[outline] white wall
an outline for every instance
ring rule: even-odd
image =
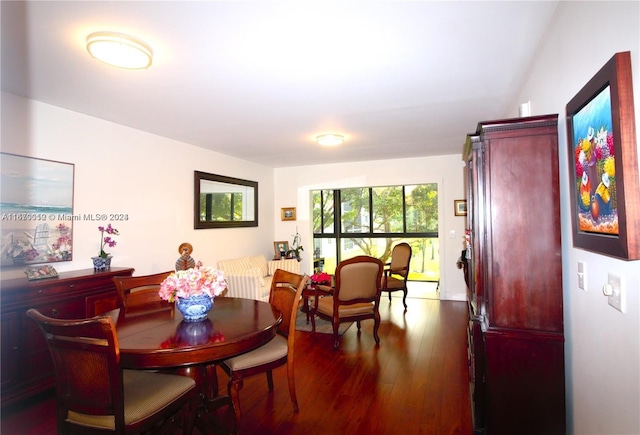
[[[274,209],[275,235],[277,240],[291,240],[297,226],[302,238],[305,253],[302,266],[304,271],[310,272],[312,268],[311,260],[313,243],[311,223],[310,190],[322,189],[398,185],[424,183],[437,183],[439,187],[439,212],[440,220],[439,237],[440,241],[441,275],[440,287],[442,299],[466,300],[466,293],[463,273],[456,268],[456,262],[463,247],[463,239],[465,227],[465,217],[454,217],[454,199],[464,199],[465,194],[463,178],[464,168],[462,157],[462,150],[465,137],[460,137],[460,154],[432,157],[378,161],[368,161],[338,164],[301,166],[276,169],[274,179]],[[296,222],[279,220],[281,207],[296,207],[297,217]],[[450,231],[455,231],[454,239],[450,237]],[[475,129],[475,125],[470,125],[469,130]]]
[[[190,145],[10,94],[2,93],[2,152],[60,161],[75,164],[74,197],[74,214],[122,213],[128,215],[128,221],[111,223],[122,233],[116,237],[118,245],[108,250],[114,257],[111,266],[133,266],[139,275],[173,269],[179,255],[178,246],[183,242],[190,242],[194,248],[192,257],[214,267],[218,260],[250,254],[272,255],[273,228],[273,170],[268,168]],[[231,229],[193,229],[193,214],[194,170],[253,180],[259,182],[259,227]],[[53,264],[59,272],[93,267],[90,257],[98,255],[100,239],[97,226],[106,222],[81,221],[73,222],[73,261]],[[22,269],[2,269],[2,278],[24,276]]]
[[[640,261],[627,262],[573,248],[570,213],[567,133],[565,119],[566,105],[591,78],[616,52],[631,51],[635,101],[636,131],[640,133],[640,49],[640,2],[561,2],[558,8],[556,19],[532,68],[530,77],[518,100],[522,102],[531,100],[532,114],[560,113],[559,133],[561,186],[560,191],[562,220],[564,309],[566,343],[565,348],[568,433],[581,434],[640,434]],[[609,270],[622,275],[626,281],[627,295],[627,312],[623,314],[608,306],[607,299],[602,292]],[[587,291],[579,290],[577,284],[577,261],[585,261],[587,269]],[[628,192],[636,195],[640,192]]]
[[[7,93],[2,93],[2,152],[60,161],[75,164],[74,196],[74,214],[127,214],[128,221],[111,223],[122,233],[116,239],[119,245],[109,250],[114,256],[111,266],[133,266],[138,275],[172,269],[178,256],[177,247],[186,240],[194,246],[193,258],[214,266],[220,259],[233,258],[250,253],[262,253],[269,258],[273,255],[273,240],[291,240],[298,226],[306,250],[302,269],[311,272],[312,245],[309,212],[309,191],[313,189],[392,185],[435,182],[439,184],[441,226],[440,230],[441,294],[442,299],[464,300],[466,296],[463,274],[454,266],[462,248],[465,218],[454,216],[453,200],[464,198],[462,155],[382,161],[291,168],[271,169],[197,147]],[[202,171],[259,181],[259,228],[193,230],[193,173],[194,169]],[[73,223],[73,261],[54,263],[59,272],[92,267],[90,257],[97,255],[99,248],[98,222],[80,220]],[[280,221],[280,207],[297,207],[297,222]],[[4,268],[2,278],[23,276],[22,269]],[[455,238],[450,237],[450,231],[455,231]],[[464,138],[460,138],[461,152]]]

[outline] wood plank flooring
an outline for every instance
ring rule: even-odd
[[[401,299],[395,297],[390,305],[385,296],[381,303],[380,347],[376,347],[372,334],[373,321],[363,322],[361,333],[354,323],[343,336],[338,350],[333,349],[331,335],[297,332],[295,357],[296,383],[300,413],[294,413],[288,393],[285,367],[274,370],[275,391],[268,393],[265,375],[247,379],[241,392],[242,418],[239,434],[435,434],[472,434],[471,423],[466,346],[467,308],[464,302],[408,298],[409,310],[404,314]],[[52,398],[2,420],[2,435],[55,434],[55,415]],[[226,375],[219,369],[220,393],[226,393]],[[30,429],[37,420],[36,429]]]

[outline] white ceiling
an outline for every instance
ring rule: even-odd
[[[461,153],[465,135],[474,130],[478,121],[515,116],[520,102],[515,97],[556,8],[557,1],[464,2],[454,1],[260,1],[85,1],[1,2],[2,90],[268,166],[277,167]],[[154,51],[153,65],[148,70],[130,71],[108,66],[90,57],[84,45],[87,34],[99,31],[117,31],[145,41]],[[322,148],[312,141],[316,133],[343,132],[348,139],[340,148]]]

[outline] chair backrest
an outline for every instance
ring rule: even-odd
[[[405,278],[407,278],[409,271],[409,267],[410,261],[412,254],[412,249],[410,245],[404,242],[395,245],[392,251],[391,258],[390,266],[389,266],[391,273],[399,275]]]
[[[163,301],[158,294],[161,284],[173,271],[159,273],[150,275],[130,277],[132,276],[116,276],[112,278],[117,290],[121,307],[126,309],[137,306],[144,305],[149,303]]]
[[[306,275],[301,275],[289,272],[278,268],[274,273],[270,290],[269,303],[280,311],[283,317],[282,321],[278,327],[278,332],[291,340],[295,334],[295,327],[297,316],[298,306],[302,296],[302,291],[307,284],[308,278]]]
[[[59,426],[67,417],[68,411],[91,415],[113,416],[116,432],[124,430],[124,401],[123,380],[117,338],[114,325],[109,317],[98,317],[76,320],[63,320],[46,317],[35,309],[28,309],[27,316],[36,321],[43,333],[53,358],[57,400],[58,404],[58,420]]]
[[[354,257],[340,262],[337,267],[335,272],[336,282],[334,292],[334,300],[356,303],[361,302],[369,302],[379,300],[381,292],[381,280],[383,269],[383,265],[382,261],[376,258],[362,255]]]

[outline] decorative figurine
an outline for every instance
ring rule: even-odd
[[[175,266],[175,271],[191,269],[195,267],[195,260],[191,256],[192,251],[193,253],[193,248],[191,244],[185,242],[179,246],[178,250],[181,255],[176,261]]]

